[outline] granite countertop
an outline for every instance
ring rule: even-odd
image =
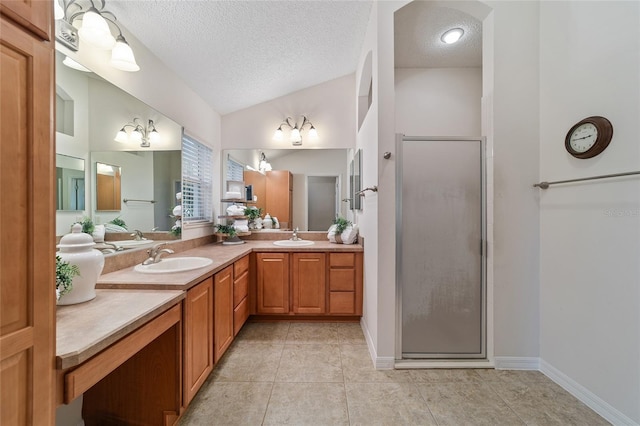
[[[275,246],[271,240],[254,240],[238,245],[224,245],[220,243],[208,244],[167,256],[168,257],[204,257],[212,259],[213,263],[206,267],[184,272],[161,274],[145,274],[134,271],[133,266],[99,276],[96,288],[127,289],[135,288],[161,290],[185,290],[223,269],[239,259],[253,251],[266,252],[363,252],[363,247],[359,244],[347,245],[330,243],[326,241],[315,241],[315,245],[296,247],[285,247]]]
[[[100,352],[165,311],[183,299],[185,295],[184,291],[120,290],[96,290],[96,298],[90,301],[74,305],[58,306],[56,314],[56,369],[64,370],[78,365]]]

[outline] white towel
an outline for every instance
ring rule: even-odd
[[[239,192],[227,191],[225,194],[225,198],[228,199],[241,199],[242,197],[241,193]]]
[[[337,238],[336,235],[336,225],[334,224],[329,228],[327,236],[330,242],[334,243],[351,244],[355,244],[357,241],[358,233],[358,229],[357,225],[351,225],[346,228]]]
[[[235,205],[230,205],[226,210],[228,215],[233,216],[240,216],[244,215],[244,207]]]
[[[128,232],[126,229],[118,225],[116,225],[112,223],[107,223],[103,226],[105,226],[105,231],[108,232]]]

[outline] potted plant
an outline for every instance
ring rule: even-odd
[[[331,226],[328,231],[328,237],[329,241],[333,243],[346,244],[354,244],[357,240],[358,231],[357,226],[352,225],[352,222],[342,217],[336,217],[336,218]]]
[[[63,295],[68,293],[72,289],[72,285],[73,277],[80,275],[79,269],[77,265],[72,265],[68,262],[63,261],[60,256],[56,256],[56,298],[59,299]]]
[[[127,226],[124,220],[120,218],[120,215],[109,222],[110,223],[121,227],[125,229],[126,231],[127,227]]]
[[[249,207],[246,207],[244,211],[244,215],[246,216],[248,220],[249,226],[251,229],[255,229],[255,220],[260,217],[262,210],[263,209],[253,206]]]
[[[237,231],[233,225],[227,225],[217,224],[216,227],[217,232],[226,236],[226,240],[222,243],[223,245],[242,244],[245,242],[237,236]]]
[[[91,218],[86,216],[82,218],[83,219],[79,222],[82,226],[82,232],[87,234],[92,235],[95,229],[95,226]]]

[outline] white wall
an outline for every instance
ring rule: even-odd
[[[395,68],[395,112],[396,132],[409,136],[481,136],[481,129],[482,68],[430,68],[426,69],[408,68],[401,69]]]
[[[284,141],[279,142],[272,139],[275,131],[283,120],[289,116],[301,125],[301,115],[306,115],[316,128],[319,136],[318,140],[314,141],[307,137],[308,126],[301,132],[303,139],[300,149],[317,148],[353,148],[355,129],[355,105],[353,101],[354,75],[350,74],[279,98],[222,116],[222,149],[262,148],[266,149],[297,148],[287,141],[287,132]]]
[[[545,370],[594,394],[618,416],[612,417],[614,424],[640,422],[640,214],[640,182],[636,177],[558,186],[540,192],[540,254],[540,354]],[[637,170],[640,166],[640,147],[638,139],[638,118],[640,114],[640,4],[636,2],[597,1],[593,2],[545,2],[541,3],[540,70],[541,91],[540,176],[542,180],[558,180]],[[592,115],[603,115],[615,126],[610,147],[597,157],[585,160],[575,159],[564,150],[565,134],[575,122]]]

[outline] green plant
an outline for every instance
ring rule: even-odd
[[[71,291],[73,278],[75,276],[79,276],[80,274],[79,269],[77,265],[72,265],[67,262],[63,261],[59,256],[56,256],[56,292],[59,297]]]
[[[127,227],[127,226],[124,220],[120,218],[120,215],[109,222],[110,223],[121,227],[125,229],[126,231]]]
[[[176,237],[180,237],[181,235],[181,226],[175,225],[174,225],[169,232],[171,233],[169,234],[176,236]]]
[[[217,224],[216,227],[217,232],[228,235],[231,238],[237,235],[236,229],[231,225],[227,225]]]
[[[244,211],[244,215],[248,217],[246,218],[251,222],[261,216],[262,210],[263,209],[252,206],[253,207],[246,207]]]
[[[342,217],[336,217],[333,222],[336,226],[336,231],[335,229],[336,234],[342,234],[346,228],[352,225],[352,222]]]
[[[94,224],[91,218],[86,216],[79,222],[82,226],[82,232],[90,235],[94,232],[95,228]]]

